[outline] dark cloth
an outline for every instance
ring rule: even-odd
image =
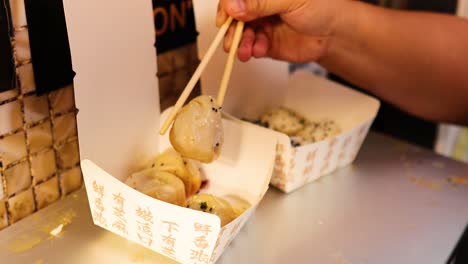
[[[13,57],[13,53],[11,43],[12,30],[10,27],[11,24],[9,12],[9,0],[2,0],[0,3],[0,92],[6,91],[15,88],[16,82],[15,67]]]
[[[27,17],[31,54],[37,94],[41,95],[48,92],[62,88],[67,85],[72,83],[75,73],[72,68],[71,54],[69,44],[67,28],[62,0],[25,0],[25,4]]]
[[[402,111],[394,106],[384,101],[381,101],[381,107],[377,116],[371,128],[371,130],[389,135],[398,139],[412,143],[429,149],[433,149],[437,132],[437,124],[435,123],[426,121],[415,117]],[[330,79],[346,85],[364,93],[369,94],[368,92],[350,83],[335,75],[331,74],[329,76]]]

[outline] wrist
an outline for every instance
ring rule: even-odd
[[[346,41],[352,41],[352,37],[356,37],[358,31],[360,31],[362,16],[362,9],[367,5],[356,1],[344,0],[334,9],[332,22],[330,24],[330,33],[327,39],[323,54],[320,58],[320,63],[326,64],[330,62],[334,61],[334,56],[338,55],[340,47],[347,46]]]

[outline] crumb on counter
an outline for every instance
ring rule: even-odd
[[[60,236],[63,232],[63,230],[64,224],[61,224],[49,232],[49,234],[55,237],[56,237]]]
[[[443,185],[443,182],[439,180],[435,179],[427,179],[427,178],[412,176],[413,175],[409,176],[409,178],[412,183],[419,187],[421,187],[433,190],[438,190],[442,189]]]
[[[452,176],[448,178],[448,182],[456,185],[467,185],[468,183],[468,177],[460,176]]]
[[[432,165],[434,168],[443,169],[445,168],[445,163],[438,161],[436,161],[432,163]]]

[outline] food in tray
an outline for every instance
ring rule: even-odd
[[[331,119],[315,120],[308,120],[292,110],[284,107],[280,107],[272,110],[273,111],[268,112],[261,116],[260,120],[254,121],[246,120],[285,134],[291,137],[291,144],[294,146],[301,146],[332,138],[341,133],[341,129],[337,123]]]
[[[247,201],[239,196],[230,194],[230,195],[223,196],[224,199],[229,202],[234,210],[234,213],[237,215],[235,216],[239,216],[252,206],[251,205],[248,201]]]
[[[317,122],[307,122],[303,129],[301,130],[292,137],[292,141],[301,144],[299,145],[304,145],[324,140],[335,136],[341,133],[341,129],[334,121],[329,119],[327,119]]]
[[[169,148],[158,155],[147,165],[145,169],[133,174],[126,179],[125,183],[132,188],[156,199],[176,205],[217,215],[221,220],[222,227],[227,224],[239,216],[251,206],[249,202],[236,195],[228,195],[223,198],[204,193],[199,195],[202,179],[200,169],[195,161],[182,157],[175,149]]]
[[[195,98],[180,110],[175,119],[170,132],[170,141],[173,147],[184,157],[200,161],[206,163],[211,163],[219,156],[223,142],[223,131],[221,109],[212,97],[204,95]]]
[[[188,208],[216,215],[220,218],[221,222],[221,226],[224,226],[239,216],[247,209],[250,207],[250,204],[238,197],[235,202],[231,203],[223,198],[208,194],[200,194],[192,197],[187,201],[186,206]]]
[[[177,205],[183,206],[185,202],[185,187],[183,181],[173,174],[165,171],[161,171],[157,169],[151,168],[133,174],[127,179],[125,183],[131,187],[143,193],[156,199]]]
[[[178,152],[171,148],[169,148],[157,156],[152,163],[150,167],[154,168],[160,171],[163,171],[171,173],[175,175],[182,180],[185,186],[185,191],[187,196],[191,196],[199,191],[201,184],[201,177],[200,170],[195,161],[182,157]]]
[[[265,114],[261,118],[261,123],[267,127],[276,131],[284,133],[288,135],[293,135],[297,133],[304,128],[305,123],[305,119],[299,116],[299,115],[292,111],[283,107],[273,109],[273,110]]]

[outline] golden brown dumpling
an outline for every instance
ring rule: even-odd
[[[168,172],[160,171],[156,169],[147,169],[140,172],[132,174],[125,182],[129,186],[143,193],[156,199],[180,206],[183,206],[185,202],[185,187],[181,179],[174,175]]]
[[[221,227],[229,223],[237,217],[236,213],[230,204],[225,200],[219,197],[214,196],[209,194],[200,194],[194,196],[187,200],[186,207],[192,209],[209,213],[216,215],[220,218],[221,222]]]
[[[170,141],[174,148],[184,157],[200,161],[206,163],[210,163],[218,157],[223,143],[223,129],[220,108],[215,102],[213,98],[209,96],[198,96],[181,109],[177,115],[170,132]]]
[[[171,148],[169,148],[159,155],[156,158],[152,166],[154,168],[160,171],[168,172],[173,174],[180,178],[183,182],[185,186],[185,191],[187,197],[192,195],[198,192],[200,188],[201,184],[201,180],[200,171],[198,167],[194,161],[188,159],[184,159],[178,152]]]
[[[242,198],[236,195],[227,195],[222,197],[229,202],[233,209],[236,215],[236,217],[240,216],[242,214],[251,207],[251,204],[249,202]]]

